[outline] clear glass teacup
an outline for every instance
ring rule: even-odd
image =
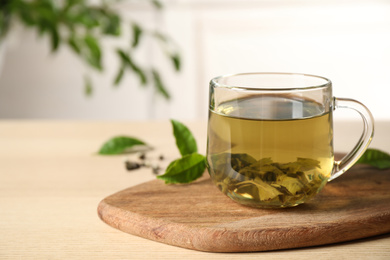
[[[236,202],[249,206],[264,208],[279,208],[296,206],[312,198],[323,188],[326,183],[338,177],[350,168],[366,150],[373,136],[374,120],[369,110],[360,102],[350,99],[333,97],[331,81],[323,77],[304,74],[282,73],[243,73],[216,77],[210,81],[207,156],[207,166],[212,180],[221,191]],[[334,160],[332,112],[338,108],[349,108],[356,111],[362,116],[364,127],[361,137],[352,151],[339,161]]]

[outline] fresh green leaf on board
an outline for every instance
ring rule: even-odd
[[[179,149],[181,155],[184,156],[188,154],[196,153],[197,151],[197,144],[195,139],[190,130],[182,123],[176,120],[171,119],[171,123],[173,128],[173,133],[175,137],[176,141],[177,148]]]
[[[206,166],[205,161],[205,156],[197,153],[191,153],[193,154],[188,154],[174,161],[168,166],[166,172],[162,175],[156,177],[163,180],[164,180],[166,184],[181,183],[189,183],[194,181],[203,175]]]
[[[101,155],[115,155],[124,153],[130,149],[137,145],[141,145],[146,146],[147,144],[139,139],[127,136],[116,136],[106,141],[100,149],[98,153]]]
[[[373,166],[380,169],[385,169],[390,168],[390,155],[385,152],[381,151],[377,149],[367,149],[357,162],[357,163],[366,164]]]

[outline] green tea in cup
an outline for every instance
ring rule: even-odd
[[[331,82],[323,77],[301,74],[275,73],[247,73],[219,77],[212,80],[210,86],[210,103],[208,129],[207,162],[209,173],[214,183],[222,192],[235,201],[247,206],[267,208],[278,208],[295,206],[305,202],[316,195],[324,187],[327,182],[337,177],[351,167],[366,149],[372,138],[373,130],[373,120],[371,114],[362,104],[353,100],[336,98],[332,96]],[[364,119],[365,128],[362,137],[352,152],[340,161],[334,161],[332,112],[335,107],[348,107],[359,111]]]

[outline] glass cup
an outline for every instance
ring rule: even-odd
[[[374,121],[370,111],[360,102],[350,99],[333,97],[331,81],[323,77],[304,74],[280,73],[245,73],[216,77],[210,81],[207,156],[207,166],[212,180],[222,192],[235,201],[244,205],[263,208],[279,208],[295,206],[305,202],[317,194],[326,183],[338,177],[350,168],[366,150],[373,137]],[[361,115],[364,125],[363,133],[352,151],[339,161],[334,159],[332,111],[339,108],[351,108]]]

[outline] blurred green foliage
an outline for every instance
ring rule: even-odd
[[[122,31],[125,26],[123,20],[118,11],[112,8],[118,0],[102,0],[100,4],[91,5],[89,0],[0,0],[0,41],[4,40],[8,33],[14,20],[18,20],[29,28],[37,30],[40,35],[48,38],[51,44],[51,49],[54,53],[63,45],[70,47],[73,52],[89,66],[97,71],[104,71],[102,61],[103,54],[102,41],[103,37],[122,37]],[[120,67],[113,81],[114,85],[119,85],[126,71],[132,73],[139,79],[141,85],[147,85],[150,81],[156,89],[160,95],[169,100],[170,96],[156,68],[142,67],[133,57],[141,42],[141,38],[148,36],[158,42],[164,52],[171,61],[174,70],[179,71],[181,67],[180,56],[172,41],[167,36],[158,31],[148,32],[138,23],[131,21],[129,27],[131,31],[128,48],[116,48],[115,53],[119,60]],[[93,92],[93,84],[89,75],[84,75],[85,94],[90,96]],[[157,0],[147,0],[158,12],[163,8],[162,3]]]

